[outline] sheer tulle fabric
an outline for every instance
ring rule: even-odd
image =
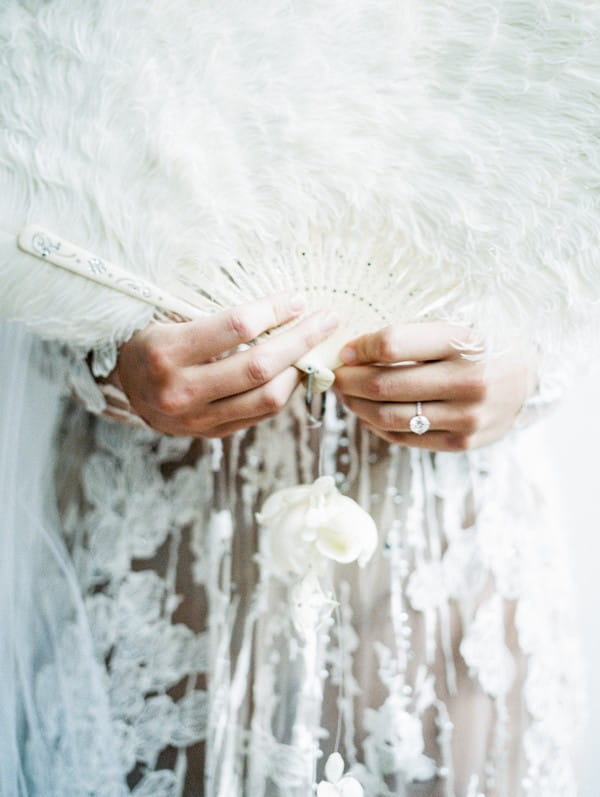
[[[0,385],[0,504],[1,510],[0,573],[0,794],[11,795],[119,794],[124,780],[119,770],[103,671],[95,657],[80,589],[63,543],[54,502],[54,456],[53,437],[60,408],[60,387],[41,376],[33,361],[40,344],[16,324],[0,323],[0,361],[3,370]]]

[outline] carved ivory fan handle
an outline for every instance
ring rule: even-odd
[[[28,225],[18,234],[17,243],[22,251],[53,266],[62,268],[76,275],[146,303],[181,321],[199,319],[206,316],[192,304],[165,291],[144,278],[132,274],[125,269],[110,262],[35,225]],[[310,352],[295,363],[297,368],[307,374],[312,375],[311,388],[314,393],[324,392],[334,381],[334,372],[320,364],[319,352],[315,349],[315,357]]]
[[[131,273],[76,245],[68,242],[36,225],[28,225],[18,235],[18,246],[24,252],[57,267],[153,306],[168,314],[173,314],[184,320],[194,320],[203,317],[202,313],[189,303],[166,292],[147,280]]]

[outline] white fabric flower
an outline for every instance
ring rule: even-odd
[[[342,756],[337,752],[330,755],[325,765],[325,776],[326,780],[320,782],[317,787],[317,797],[364,797],[364,791],[362,786],[357,779],[349,775],[343,776],[344,766],[344,762]]]
[[[378,710],[367,709],[365,713],[365,725],[369,735],[365,743],[367,748],[374,750],[379,761],[379,766],[387,773],[402,772],[407,782],[420,782],[427,781],[435,777],[437,770],[435,761],[424,754],[423,728],[421,719],[403,708],[404,700],[390,695]]]
[[[300,637],[306,639],[329,618],[334,608],[338,605],[331,595],[324,592],[316,574],[312,570],[291,588],[290,599],[292,611],[292,619],[295,627]]]
[[[268,551],[276,564],[282,571],[303,574],[323,556],[341,563],[357,561],[361,567],[371,558],[377,543],[377,530],[372,517],[353,500],[340,494],[332,477],[326,476],[317,479],[312,485],[300,485],[280,490],[269,497],[257,517],[258,522],[266,529]]]

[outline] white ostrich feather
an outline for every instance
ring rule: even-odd
[[[471,3],[365,0],[291,4],[282,0],[206,4],[183,0],[157,2],[106,0],[101,12],[64,0],[47,3],[8,1],[0,9],[0,225],[13,240],[26,223],[37,223],[166,290],[209,312],[290,286],[342,311],[348,337],[386,321],[446,318],[478,326],[493,350],[519,337],[534,341],[553,358],[562,358],[594,315],[600,292],[598,229],[600,87],[600,7],[582,0]],[[21,319],[41,334],[87,348],[122,341],[149,320],[153,311],[137,301],[30,262],[4,246],[0,252],[0,315]]]

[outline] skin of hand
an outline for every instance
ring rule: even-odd
[[[121,346],[115,377],[126,394],[133,409],[156,431],[173,435],[207,437],[222,437],[251,426],[278,413],[287,403],[302,377],[293,363],[336,329],[338,321],[333,313],[320,312],[300,321],[294,326],[242,351],[235,348],[252,341],[262,333],[299,317],[305,306],[303,296],[296,294],[269,297],[198,320],[176,324],[153,323],[134,334],[130,340]]]
[[[340,355],[344,364],[336,371],[335,390],[341,400],[373,433],[390,442],[437,451],[463,451],[488,444],[500,438],[510,430],[524,402],[536,387],[537,355],[529,348],[513,349],[484,361],[466,359],[460,352],[483,353],[474,343],[471,330],[443,322],[392,325],[376,332],[359,337],[347,344]],[[416,401],[422,401],[422,412],[431,422],[430,428],[422,437],[410,431],[409,422],[416,413]]]

